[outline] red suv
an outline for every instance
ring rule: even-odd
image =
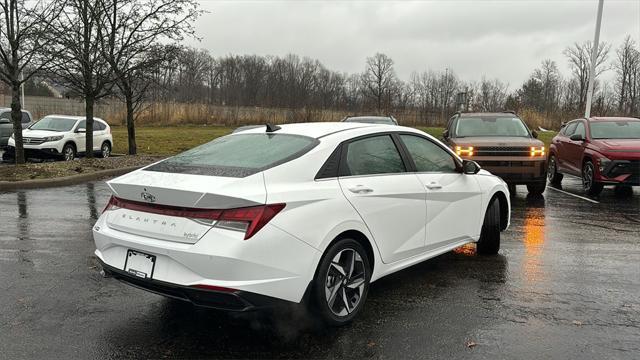
[[[602,190],[604,185],[635,186],[640,185],[640,119],[619,117],[595,117],[588,119],[578,119],[568,122],[552,140],[549,151],[548,166],[548,179],[553,184],[560,184],[564,173],[581,177],[584,190],[590,195],[598,195]]]

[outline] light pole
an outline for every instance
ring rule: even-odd
[[[599,0],[598,7],[596,25],[594,40],[591,57],[591,62],[590,66],[589,79],[587,94],[585,113],[585,119],[590,117],[594,83],[595,74],[595,70],[597,58],[599,42],[602,14],[604,0]]]

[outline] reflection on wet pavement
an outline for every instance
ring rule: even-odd
[[[627,195],[606,188],[595,204],[563,193],[547,191],[543,197],[527,197],[522,188],[513,199],[511,228],[503,234],[500,256],[476,256],[474,243],[379,280],[372,285],[363,313],[352,325],[338,329],[327,328],[313,320],[302,306],[283,307],[270,312],[233,314],[197,309],[187,304],[157,296],[100,276],[90,230],[111,193],[103,182],[96,182],[70,187],[0,193],[0,351],[3,358],[41,358],[52,354],[61,358],[151,358],[171,357],[190,358],[359,358],[363,357],[410,358],[637,358],[640,344],[640,191]],[[562,190],[582,196],[579,180],[565,179]]]

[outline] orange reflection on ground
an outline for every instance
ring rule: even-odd
[[[469,256],[473,256],[476,255],[476,244],[474,243],[468,243],[470,244],[466,244],[454,249],[453,252],[457,254],[461,254]]]
[[[536,282],[542,280],[545,276],[542,265],[541,256],[545,240],[545,219],[544,208],[527,208],[525,215],[523,227],[524,239],[524,244],[526,252],[523,264],[524,268],[524,274],[528,282]]]

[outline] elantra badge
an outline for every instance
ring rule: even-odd
[[[146,187],[143,192],[141,194],[141,198],[146,201],[152,203],[156,201],[156,197],[148,192],[147,191]]]

